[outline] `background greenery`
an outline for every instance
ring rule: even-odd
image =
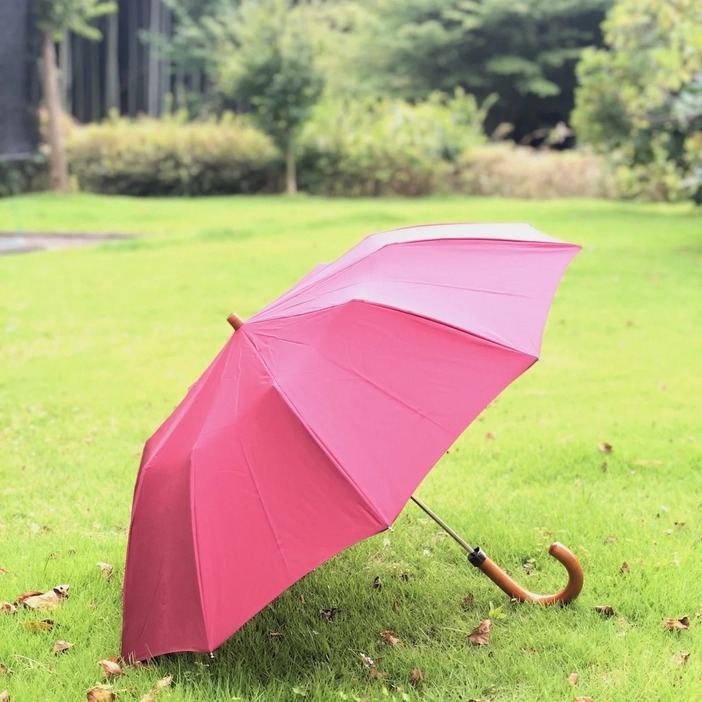
[[[545,553],[554,538],[574,548],[586,571],[585,590],[573,606],[563,610],[514,605],[468,565],[459,549],[411,505],[392,530],[344,552],[277,599],[210,658],[198,655],[171,655],[110,682],[120,700],[139,700],[165,674],[175,675],[175,686],[159,700],[470,700],[537,702],[585,697],[608,702],[695,700],[701,686],[702,536],[699,401],[702,392],[700,215],[687,205],[647,205],[581,200],[530,203],[498,199],[344,200],[269,197],[146,199],[83,196],[29,196],[0,202],[0,229],[144,232],[139,240],[0,259],[0,568],[0,600],[12,601],[22,592],[70,583],[72,595],[53,613],[54,631],[33,631],[25,625],[39,617],[28,611],[0,616],[0,661],[12,674],[0,673],[0,687],[17,700],[74,701],[103,678],[97,661],[118,653],[124,552],[132,490],[143,442],[170,411],[231,333],[223,317],[233,308],[246,317],[275,297],[319,261],[331,260],[371,231],[432,221],[529,221],[544,231],[584,245],[559,287],[547,328],[541,361],[495,401],[432,471],[418,493],[470,541],[478,543],[531,589],[550,592],[563,582],[563,572]],[[471,645],[466,636],[486,616],[494,620],[491,641],[484,649]],[[666,631],[662,621],[689,616],[689,630]],[[58,657],[50,651],[58,638],[76,645]],[[97,561],[114,564],[114,578],[106,581]],[[594,610],[597,605],[612,605],[615,615],[608,619]],[[401,643],[388,646],[379,634],[389,629]],[[372,657],[377,673],[365,666],[361,654]],[[423,674],[417,686],[409,682],[415,669]],[[614,446],[609,455],[597,448],[603,441]],[[339,608],[331,622],[319,613]]]
[[[551,164],[544,191],[556,196],[582,195],[669,201],[702,200],[702,4],[694,0],[524,0],[517,3],[501,0],[165,0],[102,2],[96,0],[61,0],[59,16],[39,3],[38,25],[64,37],[58,51],[64,109],[88,122],[118,114],[135,118],[142,113],[171,121],[151,150],[149,141],[137,153],[154,186],[144,187],[144,172],[130,159],[102,162],[102,150],[93,146],[69,155],[75,186],[102,193],[209,194],[298,189],[310,192],[339,195],[423,194],[445,191],[491,194],[533,192],[521,167],[530,157],[514,150],[514,172],[501,160],[498,180],[480,173],[480,164],[495,162],[496,151],[481,152],[481,142],[507,140],[545,153],[577,147],[583,158],[539,160],[540,175]],[[252,153],[250,131],[227,131],[228,147],[212,136],[220,152],[218,169],[228,174],[196,184],[192,175],[213,168],[211,152],[199,164],[197,153],[180,156],[189,131],[177,135],[172,118],[214,124],[228,111],[236,113],[266,134],[277,150],[274,159],[267,143],[246,170],[240,152]],[[42,180],[27,175],[32,165],[0,170],[0,194],[31,188]],[[156,167],[166,139],[169,165],[175,157],[188,185],[173,186],[170,173],[162,179]],[[125,121],[109,138],[133,143]],[[556,187],[571,166],[579,175],[561,189]],[[259,160],[276,169],[263,185]],[[597,187],[588,187],[588,176],[598,164]],[[98,162],[86,166],[86,153]]]

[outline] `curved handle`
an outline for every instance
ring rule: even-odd
[[[502,569],[497,565],[478,548],[469,554],[469,561],[479,569],[510,597],[519,601],[534,602],[544,605],[560,604],[565,605],[573,601],[579,594],[583,586],[584,578],[582,567],[577,558],[568,548],[561,544],[556,542],[549,549],[549,554],[557,560],[566,568],[569,578],[567,585],[557,593],[549,595],[542,595],[531,593],[520,586]]]

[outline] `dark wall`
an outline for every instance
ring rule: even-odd
[[[38,48],[37,37],[32,29],[31,0],[0,0],[0,160],[27,158],[35,152],[38,144],[38,137],[36,111],[38,100],[37,90],[36,59]]]

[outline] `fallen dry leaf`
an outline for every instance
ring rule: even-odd
[[[21,606],[27,598],[31,598],[32,597],[41,595],[43,593],[40,591],[30,591],[21,595],[15,600],[14,605]]]
[[[663,462],[659,460],[646,459],[633,460],[633,465],[644,467],[655,467],[662,466]]]
[[[689,629],[689,617],[685,616],[679,619],[665,618],[664,621],[664,628],[667,630],[685,630]]]
[[[598,450],[603,453],[608,454],[612,453],[613,449],[612,445],[606,442],[600,442],[597,446]]]
[[[0,567],[0,576],[8,573],[8,570],[4,568]]]
[[[468,638],[474,645],[488,645],[491,626],[491,619],[485,619],[472,631]]]
[[[489,702],[489,701],[483,698],[471,698],[467,701],[470,702]]]
[[[379,671],[376,666],[372,666],[370,671],[370,675],[371,679],[383,679],[387,677],[387,673]]]
[[[606,617],[611,617],[615,616],[615,611],[611,605],[599,605],[594,608],[596,612],[605,616]]]
[[[57,655],[66,651],[70,649],[74,644],[62,640],[58,640],[54,645],[53,650],[54,655]]]
[[[415,668],[412,672],[410,676],[409,681],[412,686],[417,686],[424,678],[424,674],[420,669]]]
[[[382,582],[380,576],[376,576],[373,581],[372,586],[373,588],[378,590],[382,590]]]
[[[21,596],[17,603],[22,605],[27,608],[40,611],[53,609],[57,607],[61,604],[62,600],[68,597],[68,593],[69,585],[65,584],[56,587],[44,593],[34,594],[27,593]]]
[[[33,621],[25,622],[23,625],[31,630],[36,632],[41,631],[50,631],[54,628],[55,622],[51,619],[44,619],[39,621]]]
[[[576,672],[572,672],[568,677],[568,683],[572,686],[577,686],[579,679],[579,674]]]
[[[621,566],[620,567],[620,571],[622,574],[626,574],[630,572],[630,570],[629,566],[627,562],[623,562]]]
[[[150,702],[163,690],[169,687],[172,683],[173,679],[173,675],[167,675],[167,676],[159,680],[149,692],[142,697],[140,702]]]
[[[474,597],[473,593],[468,593],[462,598],[461,602],[461,606],[465,609],[469,608],[473,603],[474,599]]]
[[[104,575],[106,580],[110,580],[113,574],[114,569],[112,565],[104,562],[97,562],[97,567],[101,569]]]
[[[88,702],[114,702],[116,695],[111,689],[105,686],[100,685],[92,688],[87,691],[86,696]]]
[[[329,621],[333,620],[333,619],[337,614],[339,610],[335,607],[324,609],[320,610],[320,616],[324,618]]]
[[[0,614],[13,614],[17,612],[17,608],[14,604],[7,602],[2,601],[0,604]]]
[[[394,646],[400,644],[400,639],[390,630],[385,630],[380,633],[380,637],[389,645]]]
[[[0,702],[10,702],[10,696],[8,691],[4,691],[0,692]]]
[[[284,636],[283,632],[273,631],[269,631],[269,635],[271,639],[280,639],[284,637]]]
[[[495,435],[491,432],[487,432],[485,436],[485,438],[489,440],[493,440],[495,439]]]
[[[98,663],[102,668],[106,677],[114,677],[123,675],[123,671],[121,667],[117,661],[112,659],[107,659],[98,661]]]
[[[679,665],[685,665],[688,661],[691,654],[690,652],[681,652],[676,655],[674,661]]]
[[[575,697],[572,702],[594,702],[594,699],[591,697]]]
[[[0,664],[0,675],[9,675],[10,673],[10,669],[5,664],[1,663]]]

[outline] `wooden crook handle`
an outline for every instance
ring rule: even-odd
[[[477,549],[469,555],[469,560],[511,598],[525,602],[533,602],[545,605],[559,604],[564,606],[577,598],[583,586],[584,578],[583,570],[576,556],[566,547],[559,543],[552,543],[548,553],[557,560],[566,568],[569,578],[565,587],[557,593],[549,595],[541,595],[532,593],[523,588],[481,551]]]

